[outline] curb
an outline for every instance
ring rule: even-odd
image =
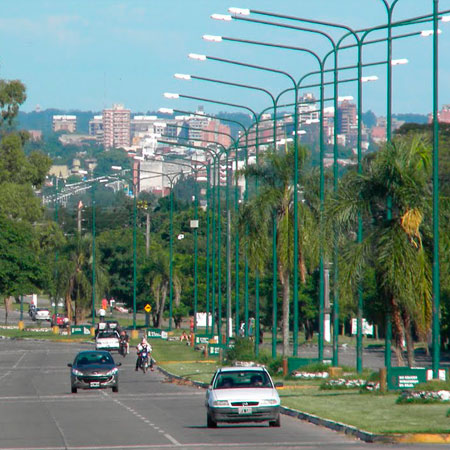
[[[304,412],[296,410],[283,406],[281,406],[281,412],[286,415],[302,420],[348,435],[355,437],[362,441],[369,443],[393,443],[398,442],[395,436],[374,434],[343,423],[337,422]]]
[[[442,444],[450,444],[450,434],[427,434],[423,433],[411,434],[391,434],[374,434],[343,423],[324,418],[304,412],[281,406],[280,413],[320,426],[354,437],[364,442],[371,443],[381,443],[385,444],[396,443],[419,443]],[[175,380],[187,382],[191,385],[204,389],[208,388],[209,383],[205,383],[191,380],[171,373],[157,365],[156,369],[171,380]]]

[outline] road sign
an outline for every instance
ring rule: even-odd
[[[150,313],[152,309],[151,305],[150,304],[146,304],[144,308],[144,309],[146,313]]]

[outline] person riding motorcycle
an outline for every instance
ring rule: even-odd
[[[141,341],[136,347],[137,351],[137,357],[135,370],[138,371],[141,360],[141,354],[143,350],[147,350],[149,360],[149,364],[152,371],[153,369],[153,361],[151,356],[152,348],[151,346],[144,337]]]
[[[120,339],[121,344],[124,343],[126,348],[126,354],[129,354],[129,337],[125,330],[121,330],[119,339]]]

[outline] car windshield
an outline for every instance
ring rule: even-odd
[[[237,371],[228,371],[219,373],[215,381],[214,388],[217,389],[242,388],[272,388],[272,384],[269,377],[265,371],[235,370]]]
[[[78,355],[75,364],[79,366],[94,364],[115,364],[111,356],[108,352],[87,352]]]

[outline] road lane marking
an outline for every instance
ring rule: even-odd
[[[173,444],[177,446],[181,446],[181,444],[173,437],[162,429],[149,422],[147,418],[142,415],[132,408],[126,405],[116,398],[111,397],[107,392],[100,391],[104,397],[110,399],[114,402],[127,410],[143,421],[145,423],[150,426],[155,430],[164,435]]]

